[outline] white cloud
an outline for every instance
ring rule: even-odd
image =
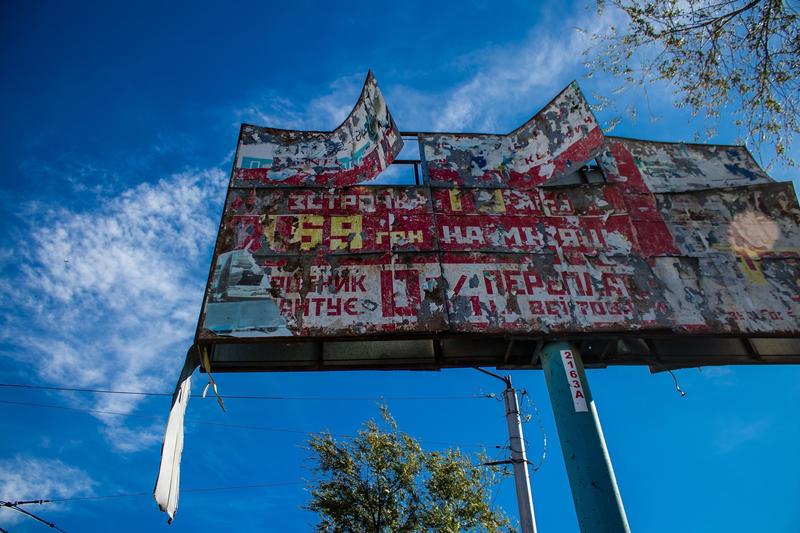
[[[238,121],[263,126],[286,129],[330,131],[339,126],[347,117],[356,103],[366,77],[366,72],[339,77],[330,83],[324,93],[305,103],[300,104],[268,90],[265,95],[234,111]]]
[[[583,74],[586,57],[582,54],[591,44],[591,32],[579,31],[578,27],[598,31],[620,21],[621,13],[608,8],[600,16],[593,10],[585,10],[566,17],[556,13],[532,30],[522,42],[501,46],[490,46],[455,59],[441,69],[468,73],[461,81],[446,89],[427,92],[386,80],[378,70],[376,76],[400,130],[506,132],[518,126],[542,107],[570,82]],[[329,85],[325,95],[313,99],[299,111],[284,98],[272,96],[244,109],[239,115],[263,125],[288,128],[332,129],[346,117],[358,97],[365,72],[341,77]],[[607,91],[608,80],[582,80],[582,84],[592,87],[602,83]]]
[[[195,328],[228,176],[218,169],[179,173],[159,181],[131,187],[111,199],[107,188],[86,189],[81,183],[98,179],[87,166],[79,173],[65,172],[74,189],[94,198],[94,204],[82,209],[67,209],[55,201],[42,201],[22,206],[24,223],[9,247],[0,251],[0,265],[6,274],[0,281],[0,338],[5,342],[4,355],[26,364],[40,379],[56,385],[134,390],[171,390]],[[331,130],[349,114],[361,89],[365,74],[341,77],[330,84],[328,92],[302,105],[302,111],[289,99],[273,96],[236,111],[238,120],[288,128]],[[124,416],[94,413],[103,424],[101,432],[118,451],[129,452],[159,444],[163,434],[163,422],[140,424]],[[141,398],[100,394],[95,398],[68,396],[71,405],[103,411],[133,414]]]
[[[567,31],[558,36],[537,34],[529,36],[522,44],[486,51],[480,61],[481,68],[469,79],[462,83],[448,94],[433,123],[434,129],[444,131],[480,131],[505,133],[499,130],[504,113],[510,108],[532,114],[544,104],[549,95],[553,96],[570,80],[568,75],[580,62],[580,53],[585,44],[580,33]]]
[[[219,169],[176,174],[153,184],[140,184],[112,198],[97,197],[97,204],[80,211],[65,209],[54,203],[28,206],[25,228],[13,244],[14,254],[4,255],[4,271],[9,272],[0,283],[4,326],[3,339],[11,348],[4,354],[25,363],[47,382],[71,386],[142,390],[170,390],[192,336],[199,311],[212,243],[215,238],[226,178]],[[127,450],[157,442],[160,431],[152,427],[133,431],[118,417],[100,416],[106,422],[105,435],[127,437],[109,441]],[[129,413],[134,410],[139,399],[125,396],[102,396],[86,407]]]
[[[551,24],[543,20],[522,42],[500,47],[489,47],[456,60],[457,67],[473,71],[467,79],[440,94],[425,97],[408,88],[403,87],[396,90],[401,100],[399,104],[390,99],[389,106],[395,105],[395,115],[398,120],[406,115],[418,122],[420,108],[427,109],[430,117],[419,127],[441,131],[474,131],[494,133],[505,133],[518,126],[542,107],[570,82],[582,74],[585,58],[581,53],[591,45],[590,35],[576,28],[590,27],[596,30],[609,25],[619,17],[619,13],[607,9],[600,17],[594,11],[589,10],[569,17],[553,14]],[[402,102],[410,102],[412,107],[407,109]]]
[[[20,455],[10,458],[0,459],[0,499],[7,501],[66,498],[91,495],[95,483],[87,473],[57,460],[43,459]],[[3,523],[15,523],[25,518],[22,514],[7,508],[2,508],[1,515]],[[58,504],[47,504],[47,506],[29,510],[37,514],[45,514],[44,510],[52,512],[64,507]]]
[[[600,17],[591,9],[566,18],[554,13],[552,17],[557,23],[538,25],[522,42],[504,46],[491,46],[454,59],[450,65],[442,65],[443,69],[469,73],[466,78],[446,90],[429,92],[387,81],[378,70],[375,74],[400,130],[506,132],[534,114],[571,81],[583,73],[584,51],[590,44],[590,34],[576,30],[580,27],[590,27],[597,30],[619,20],[620,14],[608,8]],[[359,72],[340,77],[327,87],[324,94],[300,105],[270,91],[234,112],[243,121],[276,128],[331,130],[341,123],[356,103],[366,72]]]
[[[770,420],[766,419],[751,421],[732,420],[725,423],[724,427],[719,430],[714,441],[714,445],[719,453],[729,453],[749,443],[759,440],[768,431],[772,424]]]
[[[736,384],[737,382],[736,376],[734,372],[731,368],[724,366],[710,366],[706,367],[702,367],[699,369],[704,377],[716,385],[731,386]]]

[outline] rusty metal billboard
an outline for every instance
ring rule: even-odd
[[[743,147],[662,143],[605,137],[578,86],[572,83],[522,126],[508,134],[400,133],[394,122],[371,72],[351,115],[333,132],[290,131],[243,124],[197,329],[174,394],[154,494],[161,509],[175,516],[185,415],[193,369],[201,365],[206,372],[353,369],[438,369],[449,367],[537,368],[546,341],[570,341],[587,367],[620,364],[647,365],[656,370],[721,364],[800,363],[800,207],[791,183],[774,183]],[[376,186],[378,176],[393,164],[412,164],[423,183]],[[417,138],[421,160],[398,161],[404,136]]]
[[[367,77],[357,104],[342,124],[332,132],[314,132],[278,129],[248,125],[242,125],[236,157],[233,184],[242,187],[309,186],[330,186],[339,187],[372,180],[389,165],[401,150],[403,142],[371,71]]]
[[[572,83],[544,108],[527,122],[509,134],[504,135],[436,133],[419,136],[420,152],[425,161],[423,171],[432,187],[489,187],[527,189],[545,184],[549,180],[579,166],[596,155],[602,145],[603,133],[577,85]]]
[[[289,132],[251,126],[243,126],[195,342],[212,347],[215,367],[221,370],[287,368],[437,368],[481,363],[525,367],[537,365],[525,343],[554,338],[584,339],[589,364],[624,363],[686,365],[675,339],[694,339],[697,358],[705,351],[721,354],[714,362],[752,362],[764,357],[800,358],[800,210],[791,184],[771,181],[743,147],[661,143],[606,137],[574,82],[524,125],[508,134],[418,133],[423,183],[411,186],[364,186],[394,161],[403,142],[371,74],[351,115],[340,128],[330,133]]]

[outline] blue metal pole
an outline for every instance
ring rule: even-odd
[[[542,348],[541,360],[558,431],[579,525],[582,532],[618,533],[630,531],[596,409],[589,388],[580,354],[568,342],[551,342]]]

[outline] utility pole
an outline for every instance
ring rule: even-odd
[[[518,401],[515,390],[512,385],[510,376],[504,377],[477,367],[475,369],[503,381],[506,386],[503,393],[511,456],[510,460],[494,461],[486,465],[511,464],[513,468],[521,532],[525,533],[537,533],[532,497],[526,452]]]
[[[579,525],[581,532],[604,533],[629,533],[630,530],[597,412],[586,377],[580,353],[568,342],[553,342],[545,345],[541,353],[541,361],[549,393]]]

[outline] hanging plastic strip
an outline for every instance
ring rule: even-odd
[[[168,523],[172,522],[176,513],[178,505],[180,478],[180,466],[184,440],[184,418],[191,391],[191,377],[194,371],[200,364],[200,353],[197,345],[193,345],[187,352],[186,359],[173,395],[172,403],[163,441],[160,467],[154,490],[154,497],[160,509],[168,514]]]

